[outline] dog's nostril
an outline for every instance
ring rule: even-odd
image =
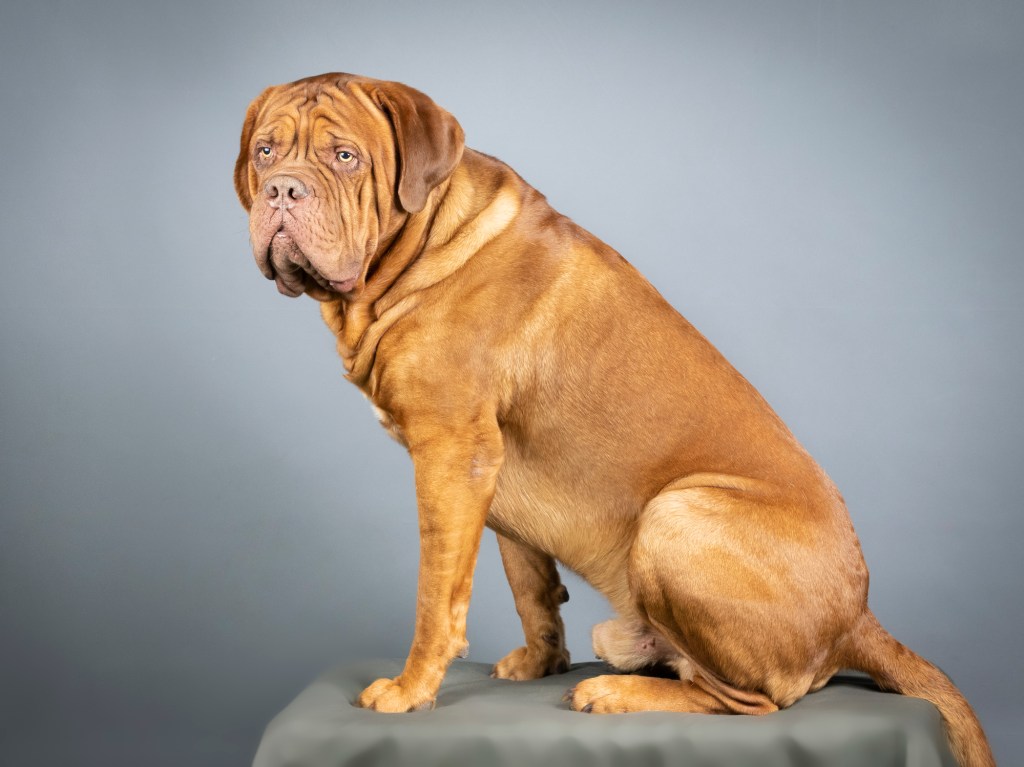
[[[305,184],[297,178],[282,174],[273,177],[267,181],[264,188],[267,198],[272,200],[281,197],[287,197],[289,200],[296,201],[300,200],[308,196],[309,192]]]

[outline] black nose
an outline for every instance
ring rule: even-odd
[[[307,197],[309,192],[305,184],[295,177],[283,174],[278,174],[269,179],[264,186],[264,191],[272,207],[277,207],[282,204],[290,206],[290,204]]]

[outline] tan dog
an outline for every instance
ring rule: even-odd
[[[567,598],[554,564],[558,560],[603,592],[621,618],[595,628],[595,652],[627,670],[660,660],[678,670],[679,680],[614,674],[589,679],[570,692],[571,707],[586,712],[668,711],[764,714],[791,705],[844,667],[865,670],[884,688],[930,700],[942,711],[954,753],[964,767],[994,764],[983,731],[964,698],[940,671],[898,643],[881,627],[867,606],[868,572],[840,493],[753,387],[619,254],[548,206],[544,198],[502,162],[463,146],[463,132],[455,119],[424,95],[404,85],[330,73],[265,90],[248,108],[235,170],[235,188],[250,217],[256,263],[284,294],[317,298],[352,382],[370,399],[383,425],[412,455],[418,501],[421,551],[414,639],[401,675],[372,683],[357,704],[388,713],[431,706],[450,660],[465,651],[466,614],[483,526],[494,529],[527,642],[494,666],[499,678],[530,679],[566,669],[568,659],[558,605]]]

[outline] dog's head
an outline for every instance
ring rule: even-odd
[[[425,95],[402,84],[335,73],[330,73],[267,89],[248,106],[233,178],[238,197],[250,215],[250,239],[257,264],[266,278],[275,280],[281,293],[292,297],[305,293],[321,301],[352,297],[364,283],[371,260],[411,214],[422,211],[431,191],[451,176],[463,153],[463,132],[457,121]]]

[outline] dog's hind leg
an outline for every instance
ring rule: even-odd
[[[691,681],[632,675],[602,675],[585,680],[566,693],[566,699],[574,710],[590,713],[624,713],[640,711],[669,711],[685,713],[722,714],[736,713],[751,714],[764,714],[777,711],[778,707],[764,695],[744,692],[719,683],[711,684],[703,677],[695,676]]]
[[[620,617],[595,625],[592,630],[592,643],[595,656],[617,671],[628,673],[643,670],[656,670],[662,667],[670,669],[681,679],[688,680],[693,678],[693,670],[688,660],[657,631],[646,622],[638,618],[624,618]]]
[[[567,591],[561,583],[554,561],[550,556],[496,532],[503,565],[514,597],[516,608],[521,620],[527,645],[514,649],[494,666],[492,676],[504,679],[527,680],[567,671],[569,667],[569,654],[565,646],[564,626],[559,613],[560,605],[569,599]]]
[[[836,671],[836,644],[856,615],[863,595],[856,560],[859,555],[832,525],[837,516],[828,508],[784,504],[785,499],[757,486],[721,482],[719,486],[671,486],[653,499],[642,512],[629,563],[630,586],[638,616],[692,665],[692,681],[626,676],[599,676],[579,684],[570,697],[574,709],[595,712],[662,710],[713,713],[766,713],[793,703]]]

